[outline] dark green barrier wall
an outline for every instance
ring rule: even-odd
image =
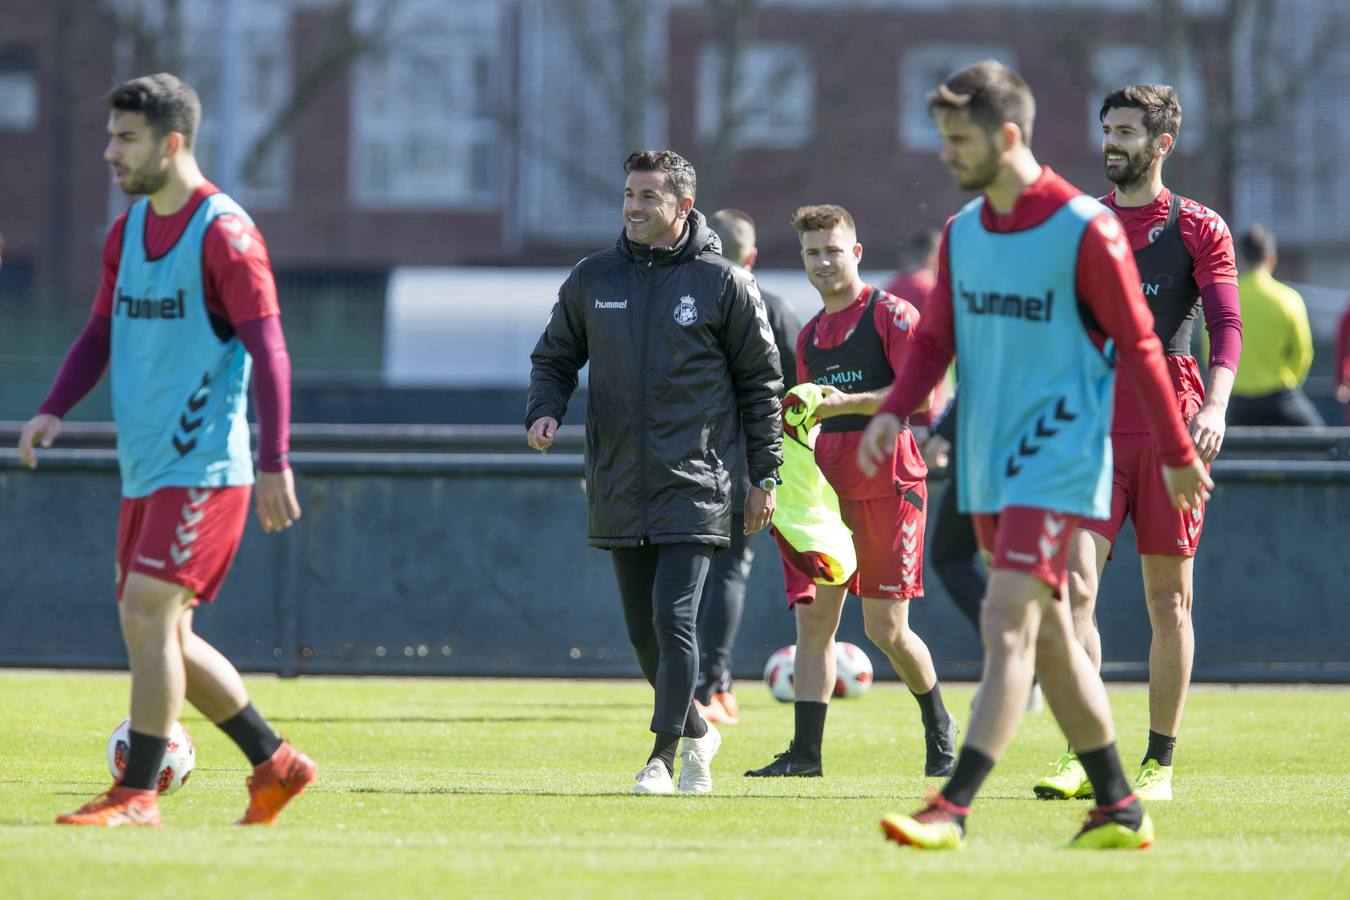
[[[636,675],[637,669],[624,635],[607,553],[585,548],[579,455],[298,453],[296,459],[305,513],[301,524],[283,535],[264,535],[252,523],[229,581],[215,605],[198,613],[199,629],[244,668],[285,672],[534,675]],[[1197,567],[1197,679],[1350,681],[1350,463],[1301,461],[1231,461],[1215,467],[1220,489],[1212,501]],[[48,452],[38,473],[21,470],[11,450],[0,453],[0,662],[9,665],[118,667],[124,664],[113,599],[113,545],[118,499],[116,468],[107,450]],[[1109,676],[1143,676],[1149,631],[1129,532],[1105,578],[1099,612]],[[767,539],[761,536],[736,658],[740,677],[755,678],[770,651],[793,640],[792,618],[784,611],[778,562]],[[946,677],[976,675],[979,646],[971,627],[956,612],[929,571],[929,597],[916,603],[912,618]],[[842,637],[866,647],[859,612],[846,611]]]

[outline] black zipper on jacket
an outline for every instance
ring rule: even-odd
[[[651,312],[652,294],[651,270],[654,263],[649,256],[647,263],[647,270],[643,311],[642,343],[639,358],[639,394],[638,401],[639,423],[639,447],[638,468],[641,499],[641,513],[640,517],[641,529],[640,544],[648,543],[650,502],[647,480],[647,432],[648,428],[646,406],[646,380]]]

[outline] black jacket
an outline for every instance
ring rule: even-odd
[[[701,542],[723,547],[729,544],[732,454],[736,451],[738,430],[744,432],[749,474],[755,481],[776,476],[781,460],[780,394],[783,388],[778,353],[753,276],[720,256],[718,239],[697,211],[691,213],[682,243],[667,251],[629,243],[622,233],[615,246],[580,261],[563,284],[548,323],[533,352],[525,427],[548,415],[561,422],[583,366],[589,361],[586,465],[589,544],[609,548],[652,543]]]
[[[803,326],[796,311],[785,298],[762,289],[760,293],[779,355],[784,382],[784,387],[780,397],[780,402],[789,389],[797,384],[796,359],[796,340]],[[733,476],[732,513],[737,516],[743,509],[750,482],[746,470],[744,450],[742,449],[733,454]]]

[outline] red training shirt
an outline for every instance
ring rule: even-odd
[[[1153,331],[1153,318],[1141,291],[1137,267],[1119,219],[1104,210],[1084,231],[1078,250],[1076,285],[1079,300],[1088,307],[1107,336],[1115,340],[1119,365],[1144,401],[1144,411],[1157,441],[1160,459],[1169,466],[1187,465],[1197,454],[1176,406],[1159,339]],[[950,265],[948,259],[950,219],[943,230],[937,283],[910,352],[892,390],[880,410],[903,418],[923,403],[931,388],[939,382],[956,353]],[[1030,229],[1044,222],[1069,200],[1083,193],[1045,166],[1037,180],[1021,192],[1009,214],[998,214],[987,200],[981,210],[981,224],[989,231],[1005,233]],[[968,353],[978,353],[980,348],[965,348]]]
[[[1193,261],[1192,275],[1204,298],[1203,309],[1211,344],[1209,367],[1222,366],[1236,371],[1241,345],[1240,306],[1236,289],[1238,275],[1231,232],[1221,216],[1189,198],[1181,197],[1177,225],[1182,241]],[[1173,194],[1165,187],[1151,203],[1138,207],[1118,206],[1114,189],[1102,202],[1122,221],[1134,253],[1148,246],[1160,235],[1166,223]],[[1205,391],[1195,360],[1189,356],[1164,355],[1169,375],[1183,418],[1189,420],[1203,403]],[[1148,422],[1136,394],[1124,380],[1117,382],[1112,432],[1119,434],[1149,434]]]
[[[911,432],[907,429],[898,438],[890,467],[880,467],[877,474],[869,479],[857,466],[857,452],[862,432],[819,433],[816,440],[815,459],[827,480],[842,499],[871,499],[897,495],[897,481],[901,491],[907,490],[926,479],[927,469]],[[820,310],[799,333],[796,344],[798,384],[810,380],[806,363],[806,349],[813,322],[815,326],[815,347],[829,350],[845,342],[860,325],[872,287],[864,285],[862,292],[848,307],[832,313]],[[912,344],[920,318],[918,311],[907,301],[883,292],[874,305],[871,325],[881,337],[888,361],[895,372],[899,372]]]

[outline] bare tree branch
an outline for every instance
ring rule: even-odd
[[[330,82],[362,57],[387,45],[390,24],[400,0],[385,0],[371,20],[378,24],[368,30],[362,31],[356,27],[355,0],[344,0],[325,22],[325,32],[318,55],[294,79],[288,96],[270,115],[265,125],[243,155],[239,171],[240,177],[260,166],[266,155],[277,142],[290,131],[297,119]]]

